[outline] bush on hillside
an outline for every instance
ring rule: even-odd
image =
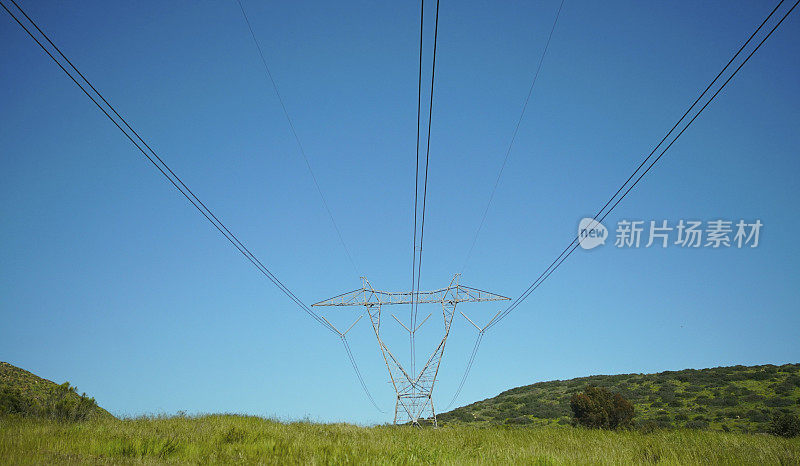
[[[774,435],[789,438],[795,437],[800,435],[800,418],[794,414],[778,412],[774,415],[769,432]]]
[[[87,397],[85,393],[79,396],[75,388],[66,383],[50,388],[43,396],[37,397],[27,396],[18,389],[7,387],[0,387],[0,416],[7,415],[14,415],[45,418],[61,421],[78,421],[87,419],[99,409],[94,398]]]
[[[32,410],[28,399],[24,397],[19,389],[7,387],[0,387],[0,416],[12,414],[23,414]]]
[[[530,424],[534,422],[529,418],[525,416],[516,416],[518,417],[508,418],[503,422],[507,425],[521,425]]]
[[[619,394],[614,394],[604,388],[598,387],[588,387],[584,392],[575,394],[571,397],[570,406],[573,412],[574,423],[585,427],[609,429],[628,428],[633,425],[634,409],[633,405]]]

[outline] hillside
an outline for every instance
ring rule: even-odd
[[[5,362],[0,361],[0,415],[14,414],[32,417],[43,417],[57,419],[83,419],[99,417],[114,417],[105,410],[99,407],[93,398],[78,393],[76,388],[66,382],[60,385]]]
[[[710,369],[669,371],[653,374],[600,375],[564,380],[542,382],[505,391],[494,397],[465,406],[437,416],[441,424],[528,424],[532,425],[569,424],[571,420],[569,401],[572,394],[592,385],[602,387],[621,394],[633,403],[636,411],[635,420],[638,426],[683,427],[742,432],[767,432],[773,414],[778,411],[800,414],[800,364],[787,364],[782,366],[771,365],[719,367]]]

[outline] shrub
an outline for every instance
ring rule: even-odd
[[[753,422],[765,422],[769,420],[769,416],[759,411],[750,409],[746,414],[746,417]]]
[[[505,420],[505,424],[510,425],[520,425],[531,424],[533,421],[527,417],[523,416],[520,416],[511,418]]]
[[[575,423],[581,425],[592,428],[604,428],[608,429],[627,428],[633,426],[634,409],[633,405],[619,394],[613,394],[606,389],[597,387],[589,387],[582,393],[574,394],[571,398],[570,403]]]
[[[514,409],[516,405],[512,401],[508,400],[501,402],[498,407],[503,411],[512,410]]]
[[[793,404],[793,400],[789,398],[785,398],[773,397],[775,398],[770,398],[765,401],[765,405],[771,407],[780,407],[789,406]]]
[[[520,414],[526,415],[530,415],[537,418],[548,419],[553,419],[562,417],[569,414],[562,411],[559,406],[551,403],[540,402],[535,404],[529,404],[524,406],[519,410]]]
[[[790,438],[800,435],[800,418],[796,415],[788,413],[779,413],[781,412],[775,414],[772,421],[769,432],[774,435]]]
[[[772,384],[772,388],[775,393],[781,395],[789,395],[793,390],[795,386],[793,382],[787,379],[782,382],[778,383]]]
[[[84,394],[78,395],[76,388],[66,382],[48,389],[44,395],[38,398],[27,396],[18,389],[7,387],[0,387],[0,415],[14,414],[23,416],[47,418],[62,421],[80,421],[91,417],[97,410],[97,405],[94,399],[88,397]]]
[[[660,430],[661,428],[658,424],[657,422],[650,420],[642,424],[639,428],[639,430],[643,433],[648,434],[656,432]]]
[[[709,400],[708,404],[712,406],[719,406],[717,407],[726,406],[730,407],[738,405],[736,398],[728,396],[723,397],[716,397]]]
[[[232,426],[221,434],[218,439],[219,443],[225,444],[240,443],[244,441],[246,437],[247,433],[242,429],[235,426]]]
[[[665,392],[661,393],[661,400],[666,403],[669,403],[677,400],[675,393],[676,392]]]
[[[0,387],[0,415],[19,414],[25,414],[32,410],[29,400],[23,396],[19,389],[14,389],[7,387]]]
[[[708,422],[704,420],[695,419],[690,421],[686,423],[686,427],[688,428],[695,429],[706,429],[708,426]]]
[[[464,422],[468,422],[473,420],[474,416],[469,412],[465,409],[459,409],[451,412],[454,419]]]

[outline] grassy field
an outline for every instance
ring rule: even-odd
[[[689,429],[615,432],[564,427],[496,427],[453,426],[436,429],[387,426],[361,427],[343,424],[283,423],[255,417],[213,415],[196,417],[142,418],[125,420],[101,419],[71,423],[12,417],[0,418],[0,464],[60,463],[202,463],[333,464],[451,464],[480,463],[511,464],[800,464],[800,438],[786,439],[764,435],[702,431]]]

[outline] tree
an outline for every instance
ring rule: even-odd
[[[586,427],[610,429],[627,428],[633,426],[634,409],[633,405],[618,393],[614,394],[604,388],[590,386],[584,392],[574,394],[571,398],[570,403],[575,424],[582,425]]]

